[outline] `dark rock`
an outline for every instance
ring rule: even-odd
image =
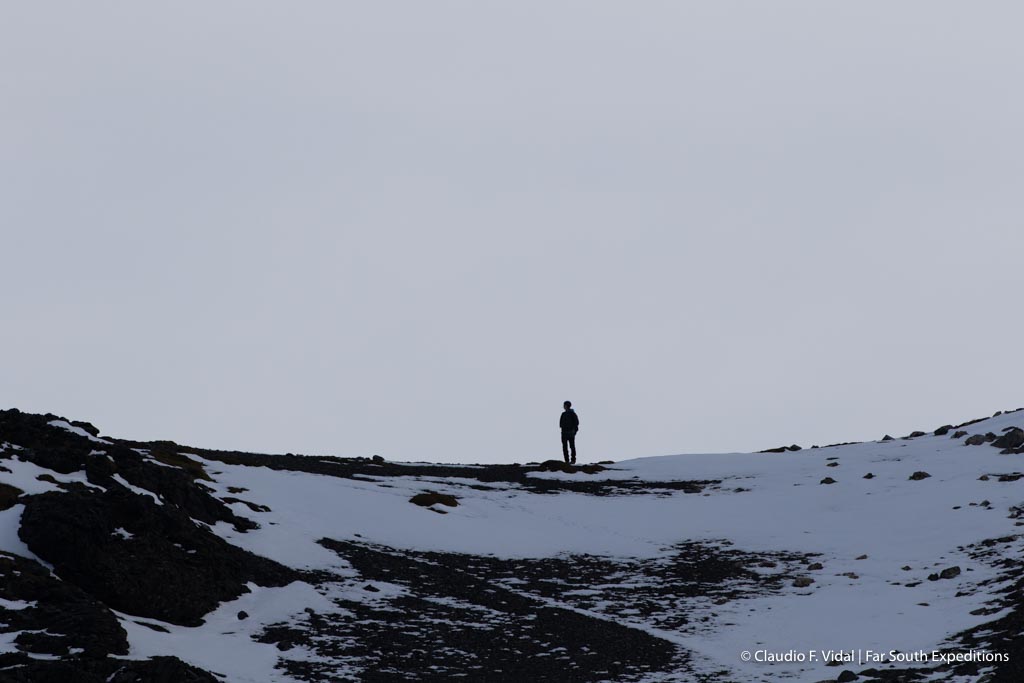
[[[977,479],[983,481],[987,481],[991,478],[987,475],[982,475]]]
[[[924,471],[916,471],[907,478],[910,480],[920,480],[931,477],[931,475]]]
[[[839,463],[834,461],[826,464],[827,467],[835,467],[839,466]]]
[[[813,562],[815,563],[808,564],[806,568],[809,570],[819,570],[823,569],[823,564],[819,562]]]
[[[28,659],[18,662],[18,666],[0,670],[0,683],[218,683],[218,679],[209,673],[185,663],[175,657],[154,657],[146,660],[75,658],[60,661]]]
[[[380,592],[380,589],[375,586],[372,584],[368,584],[364,586],[364,590],[368,591],[369,592]]]
[[[169,633],[169,630],[163,626],[155,623],[147,622],[139,620],[134,620],[135,623],[142,626],[154,631],[164,633]]]
[[[95,437],[99,437],[100,433],[100,430],[90,423],[84,421],[74,420],[69,422],[72,425],[81,428],[89,434]]]
[[[18,534],[33,552],[53,565],[58,576],[77,585],[115,609],[136,615],[188,626],[202,624],[202,617],[221,603],[249,591],[244,585],[250,581],[265,586],[283,586],[296,578],[295,571],[231,545],[170,505],[156,505],[149,497],[112,488],[109,492],[81,491],[39,494],[28,498]],[[112,535],[120,527],[134,535],[129,541]]]
[[[588,474],[594,474],[606,469],[599,464],[591,464],[579,466],[562,461],[552,459],[541,463],[535,470],[540,471],[563,472],[569,474],[574,474],[580,472]]]
[[[843,670],[836,679],[837,683],[849,683],[858,680],[859,676],[855,673],[849,670]]]
[[[943,425],[935,430],[934,433],[935,436],[943,436],[953,430],[953,425]]]
[[[1000,482],[1011,482],[1020,480],[1024,475],[1020,473],[1015,473],[1013,474],[1005,474],[999,475],[998,480]]]
[[[892,441],[895,439],[890,435],[886,434],[882,439],[883,442],[888,441]]]
[[[240,620],[248,619],[249,615],[246,611],[242,610],[237,613],[237,618]]]
[[[65,656],[71,648],[81,648],[87,656],[94,657],[110,654],[124,655],[128,653],[127,635],[115,616],[108,608],[76,586],[53,577],[47,568],[33,560],[9,553],[0,553],[0,596],[6,600],[34,602],[35,606],[19,610],[8,610],[0,607],[0,622],[7,624],[7,629],[24,631],[15,642],[22,650],[38,653]]]
[[[794,579],[792,583],[793,586],[798,588],[807,587],[814,583],[814,579],[810,577],[802,576]]]
[[[820,481],[820,484],[832,484],[837,483],[835,482],[837,481],[830,477],[826,477]]]
[[[236,503],[245,505],[254,512],[271,512],[271,508],[268,506],[233,497],[225,497],[221,499],[224,503],[232,504]]]
[[[24,492],[16,487],[2,482],[0,482],[0,511],[9,509],[18,503],[18,499]]]
[[[999,437],[992,442],[992,446],[1003,449],[1015,449],[1024,446],[1024,430],[1014,427],[1004,433],[1003,436]]]
[[[869,472],[862,477],[865,479],[871,479],[875,477],[872,472]]]
[[[949,579],[953,578],[957,576],[961,573],[961,569],[957,566],[953,566],[942,570],[939,574],[939,579]]]
[[[927,435],[926,434],[926,433],[922,431],[915,431],[906,437],[907,438],[915,438],[919,437]]]
[[[901,570],[904,571],[911,571],[912,569],[913,568],[908,565],[901,567]]]
[[[862,554],[862,555],[855,557],[855,560],[863,560],[868,559],[868,555],[866,554]]]
[[[954,433],[951,438],[956,439],[962,438],[964,436],[968,434],[968,432],[963,430],[959,430]]]
[[[986,441],[985,435],[979,434],[974,434],[966,439],[964,443],[968,446],[975,446],[984,444]]]
[[[385,462],[385,460],[382,456],[378,455],[373,455],[371,459],[373,461],[372,462],[380,464]]]
[[[802,450],[801,446],[797,445],[798,444],[794,444],[787,447],[787,451],[796,452]]]
[[[414,495],[408,502],[424,507],[428,507],[437,504],[442,504],[450,507],[454,507],[458,506],[458,502],[456,496],[429,491]]]

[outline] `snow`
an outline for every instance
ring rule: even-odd
[[[1024,467],[1020,456],[1004,456],[989,445],[970,447],[946,435],[779,453],[678,455],[622,461],[597,474],[536,473],[539,478],[663,481],[722,480],[721,487],[696,494],[592,496],[568,493],[537,495],[512,485],[494,484],[495,489],[482,491],[464,485],[475,480],[393,477],[374,482],[216,463],[218,487],[244,486],[246,499],[269,506],[273,512],[256,517],[263,528],[242,534],[222,522],[214,530],[236,544],[295,567],[339,569],[341,560],[315,543],[320,537],[367,540],[399,548],[495,555],[501,557],[545,557],[568,552],[621,557],[659,557],[670,546],[683,540],[728,541],[746,551],[784,550],[818,554],[825,569],[806,573],[816,580],[810,587],[716,607],[717,616],[703,632],[669,638],[694,651],[710,671],[729,668],[749,678],[788,676],[793,680],[818,680],[826,673],[821,664],[744,664],[737,655],[748,648],[774,651],[866,648],[906,651],[939,646],[951,634],[1000,617],[968,613],[985,605],[994,586],[975,591],[980,582],[996,578],[995,570],[956,549],[986,539],[1018,532],[1006,510],[1024,499],[1018,484],[978,480],[980,474],[1014,472]],[[460,504],[442,516],[407,503],[409,497],[426,489],[458,495]],[[969,433],[1001,432],[1004,427],[1024,424],[1024,413],[1013,413],[967,427]],[[927,575],[956,564],[964,571],[952,580],[928,581]],[[637,622],[635,626],[665,639],[666,634]],[[910,474],[927,470],[929,478],[911,482]],[[819,483],[826,475],[838,480],[830,486]],[[989,507],[969,505],[989,499]],[[913,589],[901,584],[920,581]],[[856,579],[839,575],[854,571]]]
[[[269,683],[293,680],[274,668],[280,658],[309,660],[316,657],[299,646],[283,653],[273,644],[257,642],[253,639],[266,625],[288,621],[309,608],[325,614],[338,611],[332,601],[333,594],[322,594],[306,583],[296,582],[281,588],[263,588],[251,583],[247,585],[250,591],[233,601],[223,603],[206,617],[204,625],[197,627],[186,627],[116,612],[129,637],[130,651],[125,659],[139,659],[162,655],[176,656],[197,666],[222,675],[234,683]],[[139,621],[159,625],[169,632],[163,633],[139,624]],[[243,620],[238,618],[239,611],[245,611],[249,616]]]
[[[48,422],[48,425],[66,430],[80,436],[87,438],[92,441],[109,445],[111,442],[94,436],[82,428],[71,424],[64,420],[57,419]]]
[[[152,499],[156,504],[163,505],[163,501],[159,497],[159,496],[146,489],[133,485],[118,474],[113,474],[112,478],[120,484],[132,491],[140,495],[146,496]]]
[[[8,600],[10,599],[0,598],[0,608],[7,610],[20,611],[37,605],[36,601]]]
[[[661,558],[683,541],[727,542],[740,551],[785,551],[812,554],[825,568],[805,573],[815,579],[812,586],[716,605],[697,597],[688,604],[708,621],[692,620],[686,632],[666,632],[632,614],[625,624],[688,649],[698,672],[730,671],[740,680],[818,681],[838,673],[821,662],[743,662],[741,651],[928,650],[942,646],[951,635],[1002,616],[969,614],[986,605],[1001,585],[994,567],[958,549],[990,538],[1015,537],[998,551],[1018,555],[1024,547],[1008,508],[1024,503],[1021,482],[981,481],[979,475],[1024,471],[1024,455],[1002,455],[990,445],[970,447],[946,435],[779,453],[674,455],[620,461],[598,474],[534,473],[536,479],[663,481],[719,480],[699,494],[667,489],[599,496],[572,493],[536,494],[519,485],[497,482],[484,485],[469,477],[405,476],[350,479],[201,460],[217,481],[207,483],[219,497],[235,496],[271,509],[258,513],[239,503],[232,509],[258,522],[261,528],[242,533],[223,521],[210,528],[229,542],[295,568],[329,570],[345,578],[327,595],[300,581],[283,588],[259,588],[217,608],[197,629],[162,624],[170,633],[158,633],[120,614],[131,643],[131,658],[170,654],[239,682],[289,680],[274,667],[280,658],[314,658],[300,647],[287,652],[251,640],[265,625],[297,618],[307,606],[320,612],[339,611],[331,599],[385,602],[404,589],[375,582],[381,593],[370,593],[343,559],[316,543],[323,538],[377,543],[402,549],[538,558],[570,553],[629,558]],[[45,472],[59,481],[86,481],[82,472],[62,476],[14,458],[2,461],[14,471],[0,477],[31,494],[58,488],[36,477]],[[0,513],[0,549],[32,557],[16,533],[23,505]],[[425,489],[455,495],[460,504],[442,515],[407,502]],[[970,435],[1024,425],[1024,413],[1011,413],[964,428]],[[963,571],[953,578],[930,582],[927,576],[954,565]],[[120,483],[163,504],[156,496],[115,476]],[[607,620],[599,602],[587,615]],[[908,478],[921,469],[932,476],[917,482]],[[73,431],[79,429],[59,420],[50,424]],[[245,493],[231,494],[228,487],[243,487]],[[239,609],[249,613],[249,619],[237,619]],[[515,591],[512,578],[501,584]],[[820,484],[827,475],[837,483]]]

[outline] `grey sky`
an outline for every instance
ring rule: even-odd
[[[1023,9],[1018,2],[561,2],[235,3],[7,3],[0,11],[0,272],[3,311],[0,405],[94,421],[107,433],[214,447],[448,461],[522,461],[559,456],[557,421],[563,399],[573,399],[581,416],[580,455],[586,460],[876,438],[1024,405],[1016,384],[1022,332],[1020,267],[1024,242],[1024,72]]]

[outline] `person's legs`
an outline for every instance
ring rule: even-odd
[[[566,463],[570,463],[569,448],[569,444],[572,437],[569,433],[563,431],[561,435],[562,440],[562,444],[563,456]]]
[[[570,462],[575,465],[576,458],[575,433],[569,434],[569,444],[571,448],[571,458]]]

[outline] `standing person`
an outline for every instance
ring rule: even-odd
[[[563,405],[564,410],[560,418],[560,424],[563,454],[566,463],[576,464],[576,452],[575,437],[579,427],[579,418],[571,406],[571,401],[565,401]],[[570,457],[570,447],[571,449],[571,460]]]

